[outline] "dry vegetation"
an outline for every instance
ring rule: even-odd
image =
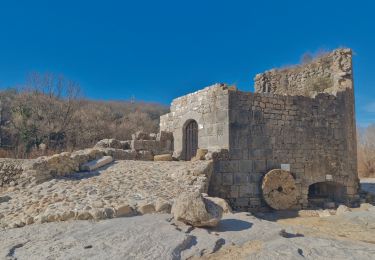
[[[360,177],[375,177],[375,123],[366,128],[358,130],[358,169]]]
[[[128,140],[134,132],[140,130],[147,132],[158,132],[159,115],[168,112],[168,108],[159,104],[112,101],[107,102],[87,100],[80,95],[80,89],[78,84],[62,77],[49,74],[42,75],[35,73],[28,78],[26,85],[21,88],[7,89],[0,92],[0,157],[29,158],[64,151],[69,151],[92,146],[99,140],[105,138],[116,138],[122,140]]]

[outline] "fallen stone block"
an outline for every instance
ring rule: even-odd
[[[113,161],[113,157],[109,156],[105,156],[101,158],[100,159],[94,160],[84,164],[80,166],[81,171],[92,171],[104,166],[112,162]]]
[[[173,159],[171,154],[163,154],[161,155],[155,155],[154,157],[154,161],[172,161]]]
[[[219,222],[222,217],[223,209],[219,206],[211,201],[203,197],[201,193],[194,192],[192,193],[182,193],[177,199],[173,205],[171,211],[173,215],[175,220],[180,221],[186,224],[196,227],[213,227],[217,226]]]
[[[138,212],[140,212],[142,215],[147,214],[153,213],[155,212],[155,208],[154,204],[150,203],[143,203],[139,204],[137,208]]]
[[[133,208],[129,205],[125,204],[126,205],[121,205],[119,206],[115,209],[116,213],[116,217],[124,217],[133,216],[135,213]]]
[[[191,159],[192,161],[205,160],[205,156],[208,152],[208,150],[206,149],[198,149],[195,156]]]

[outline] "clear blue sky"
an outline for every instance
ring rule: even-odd
[[[34,1],[9,0],[0,2],[0,88],[23,83],[27,74],[31,71],[60,73],[80,83],[85,95],[94,99],[129,99],[133,94],[137,100],[154,101],[168,104],[172,99],[216,82],[235,83],[242,90],[253,91],[253,75],[267,69],[297,63],[303,53],[343,46],[352,48],[356,54],[354,58],[357,122],[363,126],[375,121],[375,1],[315,1],[249,1],[211,1],[207,0],[173,1],[69,1]]]

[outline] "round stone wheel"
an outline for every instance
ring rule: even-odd
[[[262,184],[262,188],[263,196],[268,205],[272,208],[278,210],[282,210],[289,209],[297,204],[297,191],[294,179],[290,172],[284,170],[278,169],[273,169],[266,174],[263,179]]]

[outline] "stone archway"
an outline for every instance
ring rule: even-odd
[[[196,121],[194,120],[188,120],[185,125],[184,129],[183,144],[183,150],[184,160],[188,161],[192,159],[191,158],[195,156],[198,148],[198,125]]]
[[[320,182],[314,183],[309,186],[308,193],[308,198],[309,206],[316,206],[321,207],[323,206],[325,202],[333,202],[340,203],[344,202],[346,194],[346,187],[343,185],[339,183],[330,181],[325,181],[327,182]]]

